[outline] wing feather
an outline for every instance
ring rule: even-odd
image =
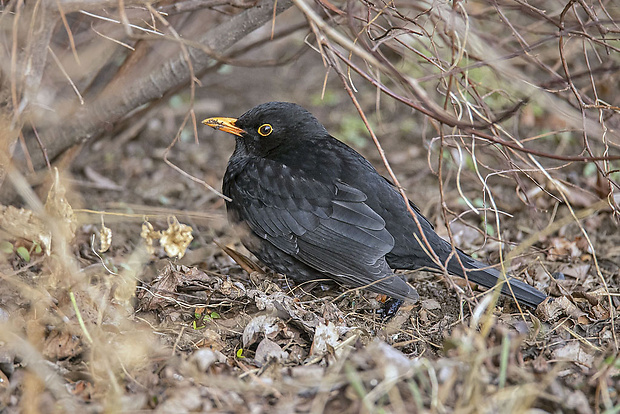
[[[235,203],[234,207],[242,220],[246,221],[255,234],[287,253],[322,272],[335,276],[346,277],[364,283],[392,273],[385,261],[385,255],[391,251],[395,241],[385,227],[385,222],[382,217],[365,203],[367,196],[361,191],[345,183],[327,184],[316,180],[296,178],[290,171],[278,177],[279,188],[268,185],[276,173],[272,169],[262,176],[254,175],[261,181],[255,186],[250,186],[246,183],[242,186],[232,185],[230,189]],[[261,189],[252,193],[243,190],[251,187]]]

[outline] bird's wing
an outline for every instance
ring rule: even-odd
[[[393,249],[394,239],[386,229],[384,219],[365,203],[366,195],[360,191],[343,183],[336,183],[335,188],[335,194],[331,194],[331,202],[326,212],[326,217],[319,217],[318,224],[315,228],[302,234],[297,237],[298,249],[297,257],[301,260],[324,272],[341,276],[358,276],[368,274],[377,278],[385,275],[386,271],[391,272],[383,264],[385,255]]]
[[[270,242],[278,248],[319,271],[334,276],[351,285],[363,286],[392,275],[384,257],[394,247],[394,239],[385,227],[385,222],[381,216],[366,204],[367,196],[361,191],[343,182],[331,184],[293,174],[289,171],[279,172],[276,186],[270,171],[264,168],[261,175],[252,174],[252,178],[261,177],[251,185],[240,184],[231,186],[234,207],[239,215],[250,227],[256,235]],[[400,296],[408,296],[409,287],[399,277],[390,277],[384,283],[376,284],[373,290]]]

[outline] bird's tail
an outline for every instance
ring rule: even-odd
[[[455,259],[451,260],[448,266],[448,272],[465,277],[470,281],[478,284],[490,289],[496,286],[499,280],[501,284],[501,292],[505,295],[517,300],[518,302],[535,308],[548,297],[544,293],[525,283],[509,275],[506,276],[507,282],[499,271],[472,258],[460,250],[457,250],[462,263],[462,265]],[[464,273],[463,267],[467,271]]]

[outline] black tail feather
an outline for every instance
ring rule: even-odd
[[[495,269],[475,260],[461,251],[458,251],[463,266],[456,260],[452,260],[447,268],[449,272],[464,278],[463,265],[467,271],[467,279],[489,289],[494,288],[498,283],[498,279],[502,284],[501,293],[514,299],[520,303],[535,308],[548,297],[544,293],[525,283],[507,274],[507,281],[501,282],[502,276],[500,272]]]

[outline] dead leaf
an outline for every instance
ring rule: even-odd
[[[138,297],[142,302],[142,308],[146,310],[162,309],[166,306],[175,304],[178,299],[188,301],[193,301],[192,297],[184,296],[186,291],[192,293],[198,291],[218,291],[224,282],[218,277],[213,277],[201,270],[195,267],[190,267],[168,263],[164,268],[159,271],[159,276],[148,287],[148,289],[141,289],[138,293]],[[240,289],[231,289],[231,296],[236,297],[241,296],[244,292]]]
[[[422,307],[423,309],[430,310],[434,310],[441,309],[441,305],[440,304],[437,300],[433,299],[427,299],[421,301]]]
[[[168,229],[161,231],[155,231],[153,225],[145,219],[142,225],[142,229],[140,235],[145,241],[147,250],[151,255],[155,252],[153,245],[155,240],[159,240],[159,243],[163,248],[168,257],[175,257],[179,259],[183,257],[189,245],[193,239],[192,231],[192,227],[181,223],[173,215],[168,218]]]
[[[548,244],[549,246],[547,254],[547,259],[553,261],[561,260],[565,260],[567,256],[573,258],[579,257],[582,253],[577,244],[576,241],[570,241],[562,237],[554,237],[549,240]]]
[[[411,367],[416,365],[417,362],[408,358],[407,356],[397,349],[380,340],[375,338],[368,348],[367,352],[372,355],[376,361],[380,361],[382,365],[382,369],[386,374],[386,376],[395,376],[404,375],[409,371]]]
[[[274,358],[279,361],[286,360],[288,357],[288,353],[282,350],[282,348],[276,343],[268,338],[264,338],[259,344],[256,350],[255,356],[255,360],[263,364]]]
[[[182,392],[178,392],[178,390],[171,390],[169,396],[157,406],[157,412],[162,413],[180,413],[199,412],[203,411],[202,406],[203,408],[203,399],[201,395],[201,391],[195,386],[185,386]],[[204,410],[205,411],[211,411],[209,410]]]
[[[213,364],[217,362],[222,363],[226,362],[226,358],[221,352],[211,349],[203,348],[196,351],[191,355],[190,360],[196,364],[198,368],[201,372],[206,372]]]
[[[168,264],[165,268],[161,270],[160,274],[151,285],[148,291],[144,290],[140,290],[138,297],[143,301],[142,308],[145,310],[149,310],[162,309],[175,300],[177,287],[181,284],[184,274],[174,271],[172,264]]]
[[[568,264],[563,264],[558,268],[558,272],[560,272],[567,276],[573,277],[579,280],[585,280],[589,273],[590,267],[591,269],[591,264],[585,263],[579,264],[573,263]]]
[[[205,329],[201,331],[203,335],[203,339],[199,340],[196,344],[197,347],[208,348],[213,350],[220,351],[226,346],[226,343],[222,340],[221,335],[217,332],[211,329]]]
[[[266,335],[264,337],[274,338],[281,331],[286,329],[286,326],[278,317],[269,315],[260,315],[253,318],[246,326],[242,335],[243,341],[243,347],[246,348],[256,342],[260,334]]]
[[[80,354],[83,351],[82,340],[77,336],[67,332],[54,330],[47,336],[42,353],[46,358],[55,361],[74,357]]]
[[[286,320],[290,319],[294,321],[309,334],[313,335],[316,327],[321,320],[313,310],[305,307],[298,303],[290,296],[282,292],[276,292],[269,295],[257,289],[252,289],[247,292],[248,297],[253,298],[258,309],[266,311],[269,314],[278,315],[281,319]]]
[[[563,314],[571,317],[576,321],[580,320],[580,318],[585,317],[586,324],[591,322],[587,317],[586,313],[582,311],[566,296],[562,296],[552,301],[547,301],[542,303],[538,306],[537,311],[541,316],[542,319],[546,321],[553,319]],[[578,323],[584,323],[583,321]]]
[[[594,361],[594,356],[585,351],[583,345],[579,342],[575,340],[570,342],[564,346],[560,348],[555,349],[552,354],[554,359],[568,361],[573,362],[587,368],[592,368]]]
[[[599,304],[592,307],[592,312],[597,320],[605,320],[610,318],[610,313],[608,309],[603,306]]]
[[[588,292],[588,295],[596,298],[599,303],[602,300],[606,302],[610,292],[606,289],[604,287],[600,287],[600,288],[590,292]]]
[[[94,387],[92,383],[87,381],[81,380],[76,381],[78,382],[68,383],[67,388],[72,395],[79,396],[84,401],[91,401],[94,391]]]

